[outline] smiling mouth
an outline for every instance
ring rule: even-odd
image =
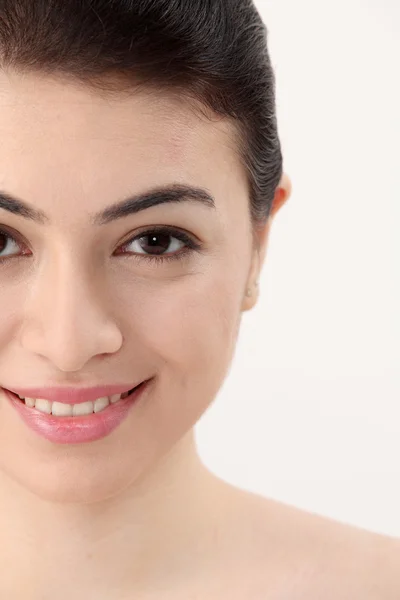
[[[78,417],[89,416],[101,412],[126,399],[146,384],[147,380],[142,382],[130,390],[121,394],[116,394],[112,396],[100,398],[94,401],[83,402],[78,404],[69,404],[43,399],[24,398],[9,390],[7,390],[14,398],[26,406],[28,409],[40,412],[50,416],[63,417]]]

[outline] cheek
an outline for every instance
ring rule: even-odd
[[[1,274],[0,275],[0,350],[15,340],[16,328],[20,320],[24,305],[27,291],[26,286],[20,285],[2,285]]]
[[[140,338],[145,338],[148,345],[155,351],[171,363],[185,363],[192,360],[200,360],[206,364],[213,363],[216,355],[221,356],[229,351],[236,325],[238,313],[238,304],[235,291],[222,283],[212,283],[205,289],[193,284],[168,285],[156,296],[140,304],[135,310],[137,321],[134,325],[140,327]]]
[[[151,363],[155,362],[157,371],[165,383],[164,387],[170,397],[190,397],[193,401],[197,390],[203,396],[216,391],[221,384],[227,371],[233,354],[238,331],[240,296],[238,285],[219,280],[204,282],[187,279],[173,284],[165,284],[157,295],[153,294],[146,300],[136,303],[130,322],[132,344],[139,343],[142,352]],[[136,353],[132,345],[132,354]]]

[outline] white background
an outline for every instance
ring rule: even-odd
[[[260,297],[257,307],[243,315],[241,332],[231,370],[213,405],[195,427],[199,452],[207,466],[225,480],[246,489],[314,513],[380,533],[400,538],[400,180],[400,4],[395,0],[259,0],[255,2],[269,31],[269,50],[276,76],[278,124],[284,158],[284,169],[293,183],[292,199],[279,211],[273,223],[266,261],[260,281]]]

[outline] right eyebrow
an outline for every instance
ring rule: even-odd
[[[208,190],[184,184],[172,184],[170,185],[153,188],[143,193],[139,193],[124,199],[107,207],[98,213],[91,215],[90,220],[92,224],[100,226],[139,212],[160,204],[166,203],[187,202],[198,202],[211,208],[216,209],[215,200]],[[0,191],[0,208],[7,211],[40,224],[50,223],[50,218],[42,211],[9,193]]]

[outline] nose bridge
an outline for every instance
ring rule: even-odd
[[[81,369],[83,365],[95,355],[115,352],[121,347],[122,335],[111,316],[101,286],[93,275],[93,265],[86,266],[80,258],[63,253],[60,258],[41,268],[36,280],[26,308],[21,342],[26,350],[45,356],[64,371],[73,371]]]

